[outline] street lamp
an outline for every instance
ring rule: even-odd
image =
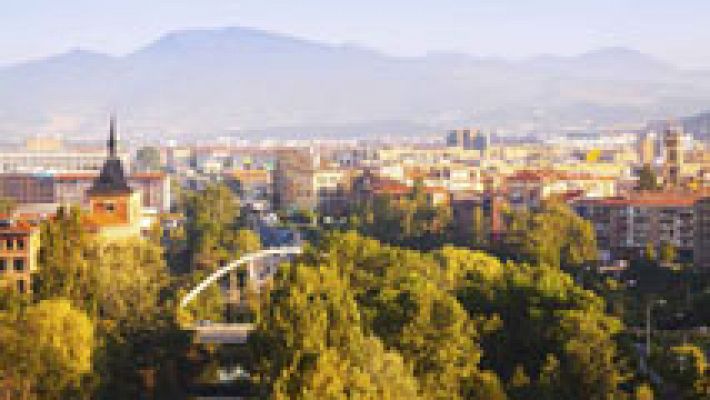
[[[666,304],[666,299],[659,299],[659,300],[648,302],[646,309],[646,356],[650,358],[651,340],[651,312],[653,305],[659,305],[661,306]]]

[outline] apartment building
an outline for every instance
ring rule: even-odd
[[[399,181],[411,187],[416,181],[420,181],[427,187],[436,187],[443,188],[451,192],[472,191],[484,191],[484,182],[480,168],[473,167],[462,164],[445,162],[436,164],[421,163],[417,164],[393,164],[375,169],[371,169],[372,173],[383,178]]]
[[[505,178],[505,189],[511,208],[534,208],[539,207],[542,201],[554,196],[560,196],[564,197],[570,193],[577,193],[586,197],[597,198],[611,197],[617,195],[617,182],[615,178],[606,176],[598,176],[589,174],[548,170],[518,170]]]
[[[694,263],[696,267],[710,270],[710,197],[704,197],[695,202],[695,226]]]
[[[501,238],[503,231],[503,222],[502,213],[506,202],[505,197],[500,193],[492,191],[487,191],[483,193],[456,193],[452,195],[451,204],[453,223],[453,227],[458,237],[466,238],[473,236],[474,222],[474,216],[478,209],[481,213],[483,220],[484,228],[488,235],[488,240],[495,242]]]
[[[39,237],[39,228],[26,221],[17,221],[4,217],[0,222],[0,287],[6,288],[13,288],[20,293],[31,292],[32,275],[37,271],[38,255],[40,246]]]
[[[60,204],[67,204],[88,205],[88,198],[87,193],[94,181],[99,175],[99,171],[74,171],[68,172],[0,173],[0,197],[13,198],[18,204],[30,204],[34,203],[47,204],[53,203]],[[132,173],[127,179],[129,186],[140,193],[143,207],[158,212],[169,212],[171,205],[171,190],[169,178],[166,174],[159,172]]]
[[[260,200],[271,200],[273,193],[273,172],[265,169],[238,169],[225,172],[222,177],[227,185],[229,185],[232,190],[239,195],[241,200],[245,202],[250,202]]]
[[[100,149],[96,150],[72,150],[50,151],[32,151],[28,150],[7,152],[0,153],[0,173],[19,172],[70,171],[95,171],[100,170],[105,159],[105,151]],[[124,165],[128,166],[130,161],[129,153],[122,153],[118,155]]]
[[[669,243],[677,249],[680,256],[686,259],[692,259],[696,245],[696,202],[699,197],[696,193],[676,192],[637,192],[624,197],[596,199],[584,199],[575,203],[574,207],[581,216],[593,222],[596,232],[600,258],[605,261],[634,258],[641,256],[644,250],[649,244],[658,249],[662,243]]]
[[[413,184],[400,181],[374,174],[369,171],[365,171],[362,175],[358,176],[354,182],[353,186],[354,198],[356,202],[367,202],[371,203],[377,196],[386,196],[394,200],[398,200],[411,196],[413,189]],[[429,186],[422,186],[423,191],[426,196],[428,204],[433,206],[450,204],[451,199],[451,194],[446,188]]]
[[[335,166],[322,161],[318,152],[312,148],[281,149],[278,153],[277,167],[274,173],[274,202],[277,208],[287,210],[309,210],[318,211],[324,214],[338,214],[345,211],[349,203],[352,183],[353,171]]]

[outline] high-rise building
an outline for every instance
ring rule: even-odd
[[[679,186],[680,180],[681,168],[683,164],[683,154],[684,152],[682,140],[683,136],[682,128],[675,126],[669,126],[664,133],[665,162],[664,167],[664,179],[667,186]]]
[[[654,161],[656,157],[656,147],[657,137],[655,132],[649,131],[644,135],[639,138],[638,143],[638,157],[640,165],[651,165]]]
[[[481,134],[480,130],[476,129],[467,128],[458,129],[452,130],[448,133],[447,138],[447,147],[458,147],[466,149],[473,149],[476,138]]]
[[[447,136],[446,142],[448,147],[457,147],[466,150],[476,150],[480,152],[480,158],[486,158],[490,145],[490,134],[479,129],[464,128],[450,131]]]
[[[351,175],[350,171],[322,160],[318,151],[313,148],[295,148],[293,149],[285,149],[278,152],[277,168],[274,172],[274,202],[277,208],[285,210],[311,210],[318,211],[326,215],[341,214],[346,208],[351,185]]]

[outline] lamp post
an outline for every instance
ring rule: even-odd
[[[655,301],[651,301],[647,304],[646,311],[646,355],[648,359],[650,357],[651,345],[651,312],[653,305],[662,305],[666,304],[666,299],[660,299]]]

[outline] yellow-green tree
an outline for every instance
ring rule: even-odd
[[[61,297],[70,300],[75,307],[85,310],[93,317],[97,314],[97,303],[98,289],[97,276],[87,255],[88,250],[94,245],[88,237],[82,224],[82,214],[78,208],[60,208],[55,218],[44,223],[41,228],[41,242],[39,260],[39,269],[36,279],[36,299],[46,299]]]
[[[498,250],[501,255],[514,260],[538,264],[545,264],[550,266],[577,267],[592,263],[597,260],[596,237],[592,224],[575,214],[567,205],[553,201],[543,202],[541,209],[530,211],[509,211],[506,217],[507,225],[503,240]]]
[[[378,339],[366,336],[362,330],[357,305],[343,280],[338,277],[337,271],[321,266],[295,265],[284,272],[283,278],[276,283],[267,312],[249,341],[254,360],[254,372],[261,383],[265,394],[270,393],[276,399],[345,398],[371,399],[384,398],[397,399],[418,398],[416,381],[399,355],[386,351]]]
[[[0,215],[8,215],[13,213],[16,208],[16,202],[13,198],[8,198],[0,197]]]
[[[658,363],[662,375],[678,388],[683,399],[705,399],[710,398],[710,370],[704,353],[702,349],[693,345],[683,345],[673,347],[661,357]]]
[[[84,312],[73,307],[70,301],[63,299],[45,300],[29,306],[21,313],[14,315],[0,314],[0,321],[2,325],[0,336],[0,375],[3,382],[1,391],[10,398],[39,398],[43,399],[88,398],[82,388],[83,380],[90,374],[92,367],[92,354],[94,343],[94,328],[88,317]]]
[[[644,384],[637,386],[634,391],[634,400],[654,400],[654,396],[653,389],[647,384]]]

